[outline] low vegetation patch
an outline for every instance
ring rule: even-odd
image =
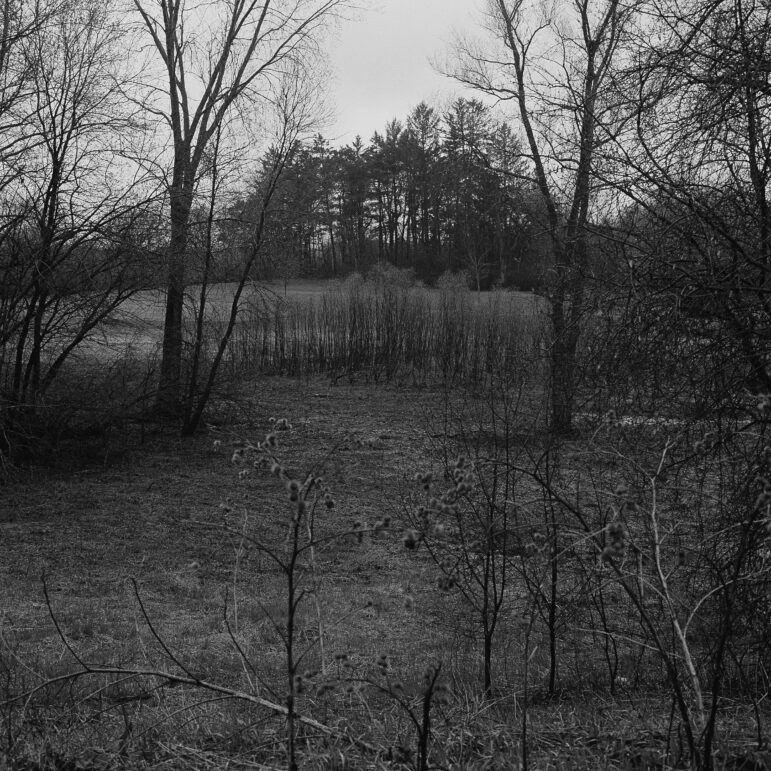
[[[767,613],[764,502],[721,499],[715,486],[729,481],[719,446],[699,447],[696,463],[684,463],[693,451],[636,425],[635,457],[602,451],[631,427],[607,425],[547,456],[537,405],[514,380],[497,389],[403,388],[316,378],[261,378],[240,394],[238,413],[218,402],[207,433],[185,441],[163,432],[148,432],[122,462],[65,475],[42,471],[7,488],[3,498],[0,670],[3,757],[11,768],[493,768],[670,768],[704,765],[706,751],[714,768],[763,767],[768,714],[765,692]]]
[[[295,293],[283,299],[280,295],[265,295],[253,299],[251,309],[239,326],[229,349],[230,374],[256,371],[295,376],[325,373],[336,380],[343,378],[425,385],[437,378],[448,380],[479,380],[502,369],[519,369],[525,361],[531,362],[540,351],[546,330],[545,303],[533,294],[513,292],[474,293],[454,283],[434,289],[407,285],[377,276],[365,279],[356,273],[341,283],[331,283],[316,293]]]

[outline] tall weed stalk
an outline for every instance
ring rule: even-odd
[[[503,367],[512,370],[533,359],[541,346],[546,328],[535,297],[502,292],[483,295],[468,292],[399,287],[355,277],[313,297],[285,300],[279,297],[254,309],[235,331],[228,360],[230,374],[269,373],[295,376],[328,373],[333,379],[362,377],[371,382],[394,381],[422,384],[431,379],[479,381]]]

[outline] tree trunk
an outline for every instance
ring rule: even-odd
[[[576,381],[577,365],[576,356],[580,332],[581,309],[583,301],[584,289],[583,277],[580,270],[575,270],[575,263],[571,259],[571,269],[563,271],[558,280],[559,284],[552,299],[552,329],[553,335],[550,364],[551,368],[551,402],[550,429],[554,435],[569,435],[573,428],[573,416],[577,385]]]
[[[183,315],[186,255],[192,197],[192,190],[182,190],[171,195],[171,231],[168,252],[168,265],[166,303],[159,385],[156,403],[156,409],[161,415],[174,416],[180,415],[182,386]]]
[[[549,649],[549,661],[548,694],[553,697],[556,691],[557,669],[558,665],[557,652],[557,613],[559,569],[557,525],[554,520],[554,512],[552,508],[551,533],[552,537],[551,546],[552,550],[551,559],[550,592],[548,615]]]

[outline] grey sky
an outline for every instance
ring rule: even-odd
[[[343,25],[330,56],[335,81],[331,84],[330,95],[336,108],[336,120],[325,133],[332,139],[347,143],[360,133],[365,141],[393,118],[405,119],[411,108],[424,99],[430,103],[463,92],[458,84],[436,72],[428,59],[445,55],[449,50],[454,31],[478,31],[480,0],[376,0],[358,18]]]

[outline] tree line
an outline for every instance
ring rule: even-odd
[[[205,279],[214,259],[212,235],[227,186],[236,171],[243,176],[255,158],[243,149],[273,141],[276,180],[297,137],[307,132],[314,104],[312,67],[323,25],[343,4],[340,0],[238,1],[194,8],[179,0],[137,0],[129,5],[78,0],[2,0],[0,20],[0,372],[5,432],[2,450],[8,450],[9,436],[50,400],[51,388],[73,356],[126,299],[143,287],[165,291],[165,311],[155,410],[162,416],[196,420],[219,362],[216,356],[211,373],[199,371],[203,314],[196,325],[197,337],[192,342],[185,337],[183,313],[185,292],[192,281]],[[261,226],[253,223],[244,238],[254,246],[241,262],[241,291],[259,248]],[[267,198],[274,184],[263,177]]]
[[[30,3],[3,0],[0,28],[0,381],[10,410],[42,401],[70,355],[133,291],[148,286],[164,288],[166,301],[156,407],[161,415],[199,414],[216,371],[199,377],[203,314],[190,337],[183,324],[184,295],[190,285],[228,278],[239,286],[223,346],[233,328],[243,287],[253,278],[343,274],[381,263],[410,269],[428,282],[444,271],[466,270],[478,290],[500,285],[535,290],[547,298],[550,310],[551,426],[558,433],[571,431],[577,395],[586,386],[585,337],[604,328],[603,360],[591,364],[609,373],[605,390],[646,389],[667,379],[698,348],[704,387],[720,402],[771,390],[768,358],[771,141],[769,137],[769,11],[747,0],[579,1],[548,8],[523,0],[488,0],[481,35],[458,42],[446,72],[485,98],[459,98],[443,109],[423,103],[370,138],[336,148],[314,130],[320,88],[313,65],[323,48],[323,29],[344,7],[344,0],[234,1],[205,10],[174,0],[137,0],[129,7],[75,0]]]
[[[422,102],[402,121],[395,118],[365,143],[360,136],[343,147],[334,147],[320,134],[294,148],[271,206],[270,249],[266,251],[263,269],[270,276],[335,276],[385,263],[412,270],[419,279],[433,281],[442,271],[467,271],[476,289],[513,285],[528,290],[539,285],[547,268],[540,240],[538,192],[527,178],[525,156],[511,123],[501,119],[487,106],[477,99],[456,98],[445,111]]]

